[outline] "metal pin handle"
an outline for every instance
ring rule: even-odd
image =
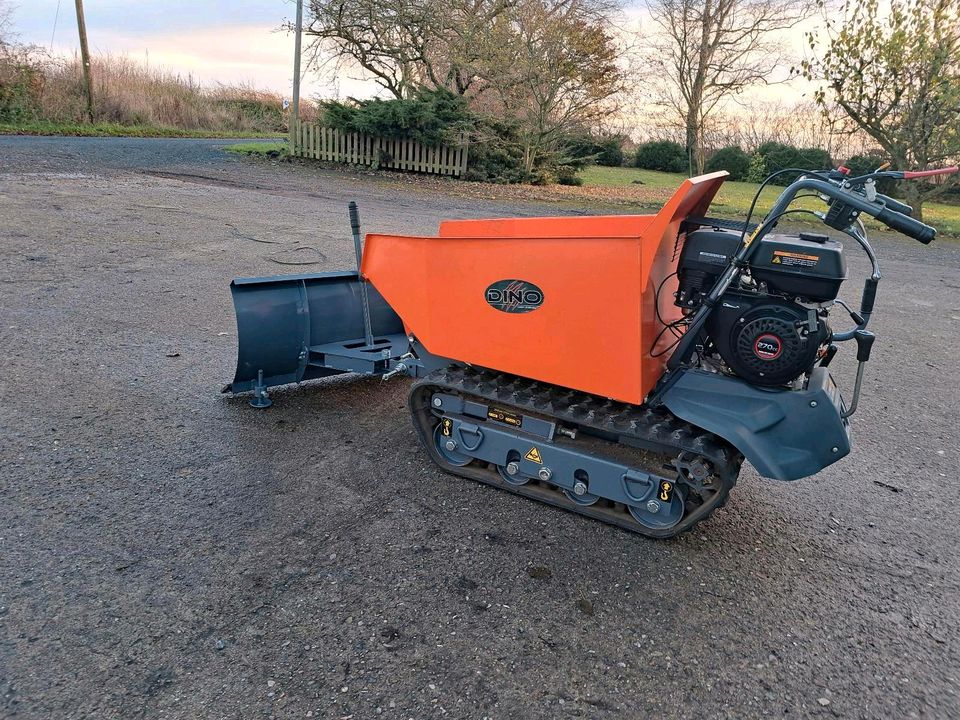
[[[367,286],[361,272],[362,256],[362,250],[358,207],[355,201],[350,201],[348,206],[355,251],[356,266],[360,288],[363,313],[365,343],[368,348],[373,346],[373,337]]]

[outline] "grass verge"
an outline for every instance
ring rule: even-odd
[[[260,142],[242,143],[226,146],[224,149],[228,151],[249,155],[253,155],[274,158],[285,157],[287,154],[287,141],[278,141],[276,142]]]
[[[685,175],[643,170],[635,168],[590,166],[581,173],[586,189],[594,188],[613,201],[619,197],[627,201],[631,200],[654,206],[664,203],[686,177]],[[711,207],[711,212],[722,216],[742,218],[746,215],[757,189],[757,185],[752,183],[725,181]],[[924,221],[935,227],[944,235],[960,236],[960,206],[931,202],[924,205]],[[779,187],[767,187],[761,195],[754,218],[761,217],[770,207],[783,188]],[[821,210],[825,205],[817,199],[799,200],[793,207]],[[791,216],[791,222],[805,223],[803,214]],[[878,228],[882,226],[867,218],[868,223]],[[820,224],[817,220],[810,218],[811,224]]]
[[[279,133],[247,131],[183,129],[179,128],[108,123],[83,124],[43,122],[32,122],[23,124],[0,123],[0,134],[13,135],[114,137],[195,138],[246,138],[283,137]]]

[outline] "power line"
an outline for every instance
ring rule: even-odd
[[[55,15],[51,37],[50,46],[50,50],[52,53],[53,47],[55,34],[56,32],[60,9],[61,4],[61,0],[58,0]]]

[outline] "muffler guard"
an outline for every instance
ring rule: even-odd
[[[687,370],[663,393],[663,404],[676,416],[724,438],[738,449],[764,477],[782,480],[795,480],[812,475],[850,453],[849,423],[841,417],[844,407],[839,391],[826,368],[815,368],[804,390],[782,390],[754,387],[739,379],[699,370]]]
[[[374,348],[364,348],[363,307],[358,272],[350,271],[236,279],[230,284],[236,314],[238,337],[238,358],[235,379],[224,391],[243,392],[255,389],[262,372],[262,387],[294,383],[347,372],[381,374],[387,370],[391,359],[406,353],[406,336],[402,321],[372,285],[367,284]]]

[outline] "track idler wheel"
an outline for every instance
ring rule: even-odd
[[[438,451],[448,463],[457,467],[463,467],[470,464],[474,458],[470,456],[458,451],[458,444],[452,436],[445,434],[448,432],[442,423],[437,425],[434,434],[434,439],[436,447]]]
[[[656,530],[666,530],[678,524],[683,517],[685,508],[686,488],[681,485],[669,490],[669,498],[664,500],[665,495],[658,490],[658,497],[651,499],[644,504],[636,506],[632,505],[627,506],[630,514],[634,520],[645,528]]]

